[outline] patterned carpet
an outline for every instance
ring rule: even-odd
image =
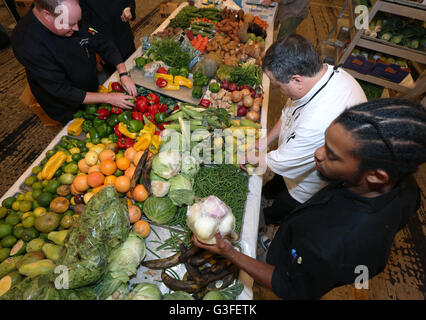
[[[0,85],[0,197],[4,194],[46,147],[56,135],[59,130],[44,127],[36,115],[18,99],[27,84],[23,67],[15,60],[11,48],[0,50],[0,68],[1,72]],[[397,235],[386,270],[371,280],[369,290],[361,291],[356,289],[352,286],[346,286],[333,290],[322,299],[373,299],[396,300],[413,299],[424,300],[426,296],[426,283],[425,279],[426,263],[426,202],[424,198],[422,208],[413,216],[408,225]],[[305,36],[316,45],[326,39],[344,3],[343,0],[326,1],[322,0],[312,0],[308,18],[299,27],[297,32]],[[137,0],[137,19],[132,24],[135,36],[136,47],[140,46],[140,37],[150,34],[165,20],[159,14],[159,1],[149,0]],[[272,127],[280,113],[284,99],[279,92],[271,90],[270,104],[268,118],[268,125]],[[272,293],[255,285],[254,294],[254,299],[277,299]],[[423,193],[426,189],[426,164],[416,176]],[[13,22],[4,7],[0,5],[0,20],[3,26],[7,26]]]

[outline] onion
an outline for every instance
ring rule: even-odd
[[[250,107],[252,106],[254,101],[252,97],[249,95],[245,96],[244,95],[243,101],[243,105],[246,107]]]
[[[237,112],[237,116],[245,116],[247,113],[247,108],[243,106],[239,107]]]
[[[253,102],[253,106],[258,106],[260,108],[262,106],[263,98],[259,97],[258,97],[254,99]]]
[[[246,88],[244,89],[243,89],[239,92],[241,92],[243,97],[249,96],[250,94],[250,90]]]
[[[249,111],[246,116],[246,118],[252,121],[257,122],[259,119],[259,113],[254,111]]]
[[[253,104],[253,105],[250,110],[255,112],[259,112],[260,110],[260,106]]]
[[[232,98],[231,96],[232,102],[237,103],[241,101],[242,99],[242,95],[240,91],[233,91],[232,94]]]

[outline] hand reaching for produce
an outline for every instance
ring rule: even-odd
[[[121,16],[121,20],[124,22],[127,22],[131,20],[133,16],[132,17],[131,9],[130,7],[126,7],[123,11]]]
[[[220,233],[216,233],[215,237],[216,239],[216,244],[205,244],[200,242],[194,234],[193,237],[194,245],[214,253],[219,254],[225,257],[229,257],[235,249],[233,247],[230,241],[221,237]]]
[[[121,82],[122,86],[127,93],[134,98],[135,97],[137,96],[137,90],[135,85],[131,78],[128,76],[125,76],[121,77]]]
[[[112,93],[108,93],[108,100],[107,102],[115,106],[120,107],[124,109],[131,109],[134,107],[134,103],[129,100],[133,100],[134,96],[126,95],[123,93],[114,92]]]

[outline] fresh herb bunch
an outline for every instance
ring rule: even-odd
[[[251,86],[251,87],[262,86],[262,81],[263,73],[262,68],[252,63],[246,63],[233,69],[230,73],[230,82],[236,83],[239,85],[243,85],[243,84]]]
[[[242,222],[242,218],[245,210],[245,206],[248,190],[248,177],[242,171],[242,170],[231,164],[219,164],[221,165],[203,166],[196,176],[193,188],[197,197],[202,198],[212,195],[217,197],[230,207],[236,219],[236,226],[235,231],[238,235],[240,233]]]
[[[166,39],[158,40],[153,42],[150,49],[151,49],[153,53],[158,59],[162,61],[167,65],[171,67],[179,68],[188,67],[191,60],[191,55],[187,52],[183,51],[178,42],[170,39],[164,38]]]
[[[170,20],[169,27],[174,28],[179,28],[186,29],[190,27],[190,21],[196,18],[200,19],[205,18],[210,20],[214,22],[220,21],[221,18],[219,9],[213,8],[198,8],[194,6],[185,6],[176,16],[176,17]]]

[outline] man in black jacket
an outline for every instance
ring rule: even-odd
[[[195,245],[223,255],[254,278],[260,284],[271,289],[280,297],[286,299],[318,299],[333,288],[346,284],[355,283],[360,269],[368,272],[368,278],[375,276],[385,268],[395,235],[406,223],[410,216],[420,207],[420,192],[412,174],[416,172],[419,165],[426,161],[426,110],[421,106],[405,100],[383,99],[360,104],[345,111],[328,127],[325,136],[325,144],[315,152],[317,170],[325,177],[334,181],[288,215],[277,232],[269,247],[265,263],[254,259],[235,250],[229,241],[216,234],[217,245],[204,245],[194,237]]]
[[[81,20],[81,9],[77,0],[35,0],[33,9],[24,17],[19,22],[12,35],[12,45],[16,58],[25,67],[28,80],[31,90],[38,102],[50,117],[65,124],[73,118],[73,114],[82,104],[101,103],[107,103],[124,108],[129,109],[134,105],[129,100],[137,94],[135,85],[129,76],[120,53],[112,41],[106,38]],[[118,71],[124,89],[128,92],[130,96],[120,93],[97,93],[98,85],[96,58],[97,52]]]

